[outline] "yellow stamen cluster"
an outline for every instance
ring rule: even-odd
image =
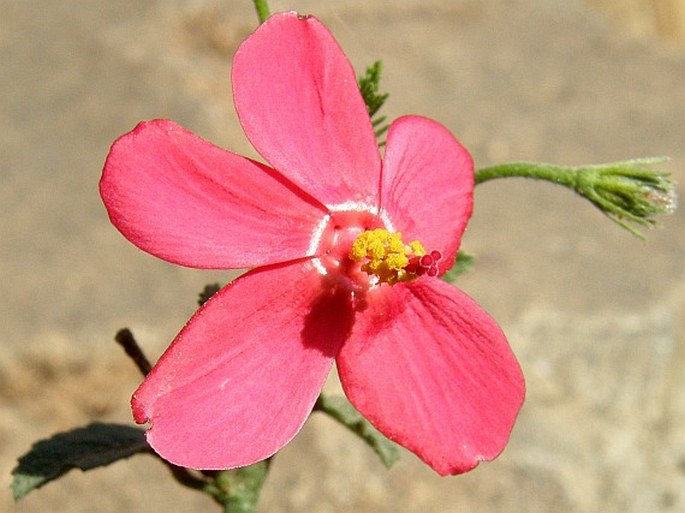
[[[414,241],[407,245],[402,241],[400,232],[393,233],[383,229],[376,229],[362,232],[354,242],[349,255],[350,259],[356,262],[367,261],[361,265],[361,269],[370,275],[377,277],[380,283],[387,283],[391,284],[411,281],[417,278],[417,274],[407,272],[406,268],[411,257],[424,255],[427,253],[419,241]]]

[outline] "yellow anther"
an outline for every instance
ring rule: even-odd
[[[410,243],[410,247],[411,251],[414,255],[421,256],[426,254],[427,253],[422,244],[418,241],[414,241]]]
[[[364,262],[361,267],[363,271],[378,278],[378,282],[393,284],[400,281],[411,281],[417,278],[417,274],[406,271],[410,258],[427,254],[420,242],[414,241],[407,245],[402,241],[401,234],[397,232],[393,233],[383,229],[375,229],[361,233],[354,242],[349,255],[350,259],[357,262]]]
[[[408,259],[406,255],[402,253],[392,253],[386,256],[385,261],[390,269],[398,270],[403,269],[408,263]]]

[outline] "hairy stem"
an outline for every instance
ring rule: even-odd
[[[651,166],[665,162],[666,158],[644,158],[625,161],[576,167],[557,166],[546,164],[518,162],[492,166],[480,169],[475,174],[475,183],[479,184],[496,178],[511,177],[522,177],[547,181],[570,188],[589,201],[610,219],[639,238],[645,237],[634,225],[650,227],[657,225],[655,216],[669,214],[676,210],[677,200],[674,185],[668,178],[668,173],[650,168]]]
[[[496,178],[511,177],[521,177],[539,179],[567,186],[573,186],[575,173],[572,168],[543,164],[525,163],[511,163],[498,165],[482,168],[476,171],[475,176],[475,183],[479,184]]]

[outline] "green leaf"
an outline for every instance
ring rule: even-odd
[[[358,77],[358,84],[370,118],[375,131],[376,136],[378,139],[388,130],[389,126],[386,122],[386,117],[382,116],[374,117],[378,112],[387,99],[389,95],[388,93],[379,93],[382,65],[382,61],[377,61],[367,68],[364,75]],[[379,141],[382,147],[385,141]]]
[[[325,413],[353,432],[365,441],[376,453],[385,467],[389,468],[399,459],[400,455],[399,448],[395,443],[388,439],[371,425],[344,397],[338,396],[327,396],[321,394],[316,403],[314,409]]]
[[[85,427],[62,433],[59,433],[48,439],[36,442],[28,453],[19,458],[17,467],[13,471],[12,491],[15,500],[19,500],[35,489],[39,488],[47,483],[60,477],[73,468],[78,468],[84,471],[109,464],[142,452],[149,452],[150,448],[145,439],[143,430],[132,426],[112,424],[93,423]]]
[[[457,279],[458,275],[462,274],[466,272],[470,271],[474,264],[475,260],[473,256],[466,254],[462,252],[459,252],[454,266],[442,276],[443,280],[449,283],[453,283]]]

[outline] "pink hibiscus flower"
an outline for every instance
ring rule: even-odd
[[[214,295],[188,322],[132,397],[135,421],[150,424],[146,439],[161,456],[177,465],[201,469],[224,469],[248,465],[273,455],[296,435],[308,416],[335,361],[344,391],[351,403],[385,435],[417,454],[440,474],[461,473],[497,456],[505,445],[524,397],[523,376],[501,330],[486,312],[462,292],[438,278],[454,264],[459,242],[472,211],[473,167],[469,154],[443,126],[424,117],[408,116],[395,120],[388,133],[383,162],[351,65],[328,30],[317,19],[284,12],[273,16],[243,43],[234,57],[232,81],[236,110],[247,137],[271,167],[218,148],[168,120],[145,121],[112,145],[99,188],[112,223],[136,246],[174,264],[207,269],[253,268]]]

